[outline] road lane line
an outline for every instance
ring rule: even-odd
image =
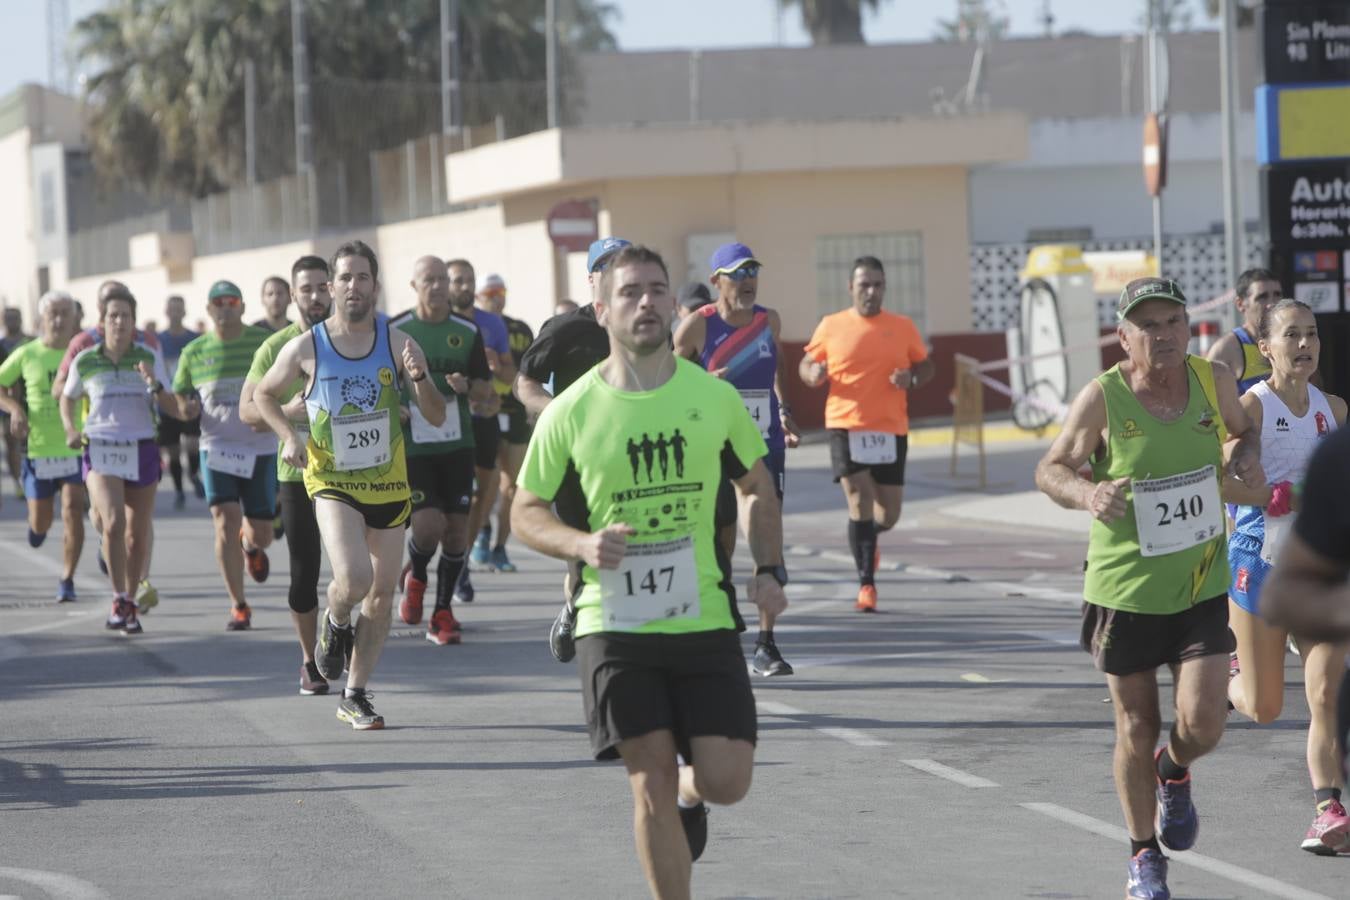
[[[55,900],[108,900],[108,895],[91,883],[65,874],[38,870],[0,867],[0,877],[28,883],[44,891]]]
[[[822,734],[833,737],[859,747],[884,747],[890,744],[886,741],[872,736],[866,733],[852,728],[827,726],[814,729]]]
[[[798,709],[787,704],[781,703],[774,701],[756,701],[757,708],[761,714],[770,715],[792,717],[806,715],[805,711]]]
[[[913,543],[932,546],[952,546],[952,541],[944,539],[919,536],[915,536],[910,539]]]
[[[931,759],[909,759],[900,761],[905,765],[915,769],[953,782],[969,788],[994,788],[999,786],[996,782],[946,766]]]
[[[1055,554],[1038,551],[1018,550],[1015,555],[1028,558],[1042,560],[1053,560],[1057,558]]]
[[[1324,895],[1295,886],[1247,869],[1190,851],[1180,852],[1168,850],[1168,860],[1197,868],[1226,879],[1289,900],[1332,900]],[[1122,844],[1130,844],[1128,833],[1122,828],[1052,803],[1020,803],[1022,807]]]

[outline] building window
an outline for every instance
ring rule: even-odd
[[[818,310],[821,316],[847,308],[851,303],[847,290],[854,259],[863,256],[875,256],[885,267],[886,285],[884,308],[913,318],[921,333],[925,332],[925,307],[923,291],[923,248],[921,232],[895,232],[889,233],[819,236],[816,243],[816,264],[818,288]]]
[[[56,190],[54,173],[50,171],[41,172],[40,180],[41,232],[43,236],[55,235],[57,228]]]

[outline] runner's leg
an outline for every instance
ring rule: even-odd
[[[68,482],[61,489],[61,500],[63,527],[63,580],[73,579],[82,551],[85,536],[84,523],[85,510],[88,502],[86,489],[83,484],[76,482]]]
[[[1167,752],[1178,765],[1184,768],[1214,749],[1221,739],[1227,719],[1224,697],[1227,681],[1228,660],[1226,655],[1215,654],[1187,660],[1173,666],[1175,719],[1169,738]]]
[[[499,486],[500,498],[497,505],[498,515],[495,547],[505,547],[511,533],[511,507],[516,491],[516,482],[524,457],[527,445],[513,443],[503,440],[499,447]]]
[[[1114,780],[1130,837],[1133,841],[1145,841],[1155,837],[1156,788],[1157,782],[1154,759],[1161,723],[1156,672],[1151,670],[1124,676],[1106,675],[1115,711],[1116,740],[1113,759]]]
[[[1239,672],[1228,684],[1228,699],[1239,712],[1258,723],[1267,724],[1275,720],[1281,712],[1285,685],[1284,673],[1286,632],[1267,623],[1229,600],[1229,625],[1236,637]]]
[[[28,528],[35,534],[44,535],[49,531],[54,517],[54,496],[40,499],[31,499],[27,500],[28,522]]]
[[[238,501],[215,502],[210,509],[215,533],[215,554],[232,606],[239,608],[246,606],[244,590],[244,563],[240,535],[242,514]]]
[[[126,594],[130,591],[128,577],[127,518],[125,507],[126,487],[122,479],[91,471],[88,476],[87,483],[91,499],[102,534],[104,559],[107,565],[110,583],[115,594]]]
[[[157,483],[153,482],[143,487],[125,486],[127,549],[127,582],[129,590],[135,591],[140,583],[148,579],[153,538],[152,520]]]
[[[1305,688],[1310,714],[1310,721],[1307,745],[1307,762],[1314,789],[1343,789],[1344,780],[1341,768],[1342,750],[1336,731],[1338,693],[1345,668],[1346,654],[1350,647],[1343,643],[1319,643],[1310,643],[1305,649],[1301,646],[1305,669]]]
[[[863,470],[849,475],[842,475],[840,481],[848,507],[849,517],[848,537],[861,585],[870,585],[874,583],[874,566],[876,542],[876,525],[875,516],[877,489],[869,471]]]
[[[653,895],[664,900],[686,900],[690,895],[692,861],[687,839],[677,809],[679,779],[674,738],[670,730],[660,730],[620,742],[617,748],[627,770],[634,801],[634,830],[637,853]]]
[[[327,613],[336,625],[345,626],[350,624],[352,611],[372,590],[374,572],[365,536],[366,526],[360,512],[343,502],[324,497],[314,499],[316,518],[325,554],[329,557],[333,575],[327,590]]]
[[[689,739],[693,762],[681,771],[679,798],[687,802],[704,801],[721,805],[730,805],[738,802],[746,796],[751,786],[755,747],[750,742],[721,736],[700,736]]]
[[[355,640],[347,686],[349,690],[363,690],[380,657],[390,629],[394,595],[402,565],[402,527],[379,529],[366,527],[365,534],[372,574],[372,585],[363,602],[362,613],[355,630]]]
[[[313,650],[317,636],[317,589],[320,572],[321,544],[313,503],[305,492],[303,484],[298,482],[285,482],[278,487],[290,563],[290,581],[288,600],[293,624],[301,645],[303,661],[308,664],[313,662]]]

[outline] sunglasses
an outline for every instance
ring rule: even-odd
[[[729,272],[721,270],[718,274],[728,277],[734,281],[741,281],[750,278],[756,278],[760,271],[761,266],[754,264],[747,264]]]
[[[242,299],[238,297],[225,296],[210,299],[210,305],[217,307],[236,307],[242,305]]]

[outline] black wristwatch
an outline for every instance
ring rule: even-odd
[[[780,586],[786,586],[789,580],[787,571],[784,564],[780,563],[776,565],[762,565],[757,567],[755,571],[756,576],[767,574],[772,576],[776,580]]]

